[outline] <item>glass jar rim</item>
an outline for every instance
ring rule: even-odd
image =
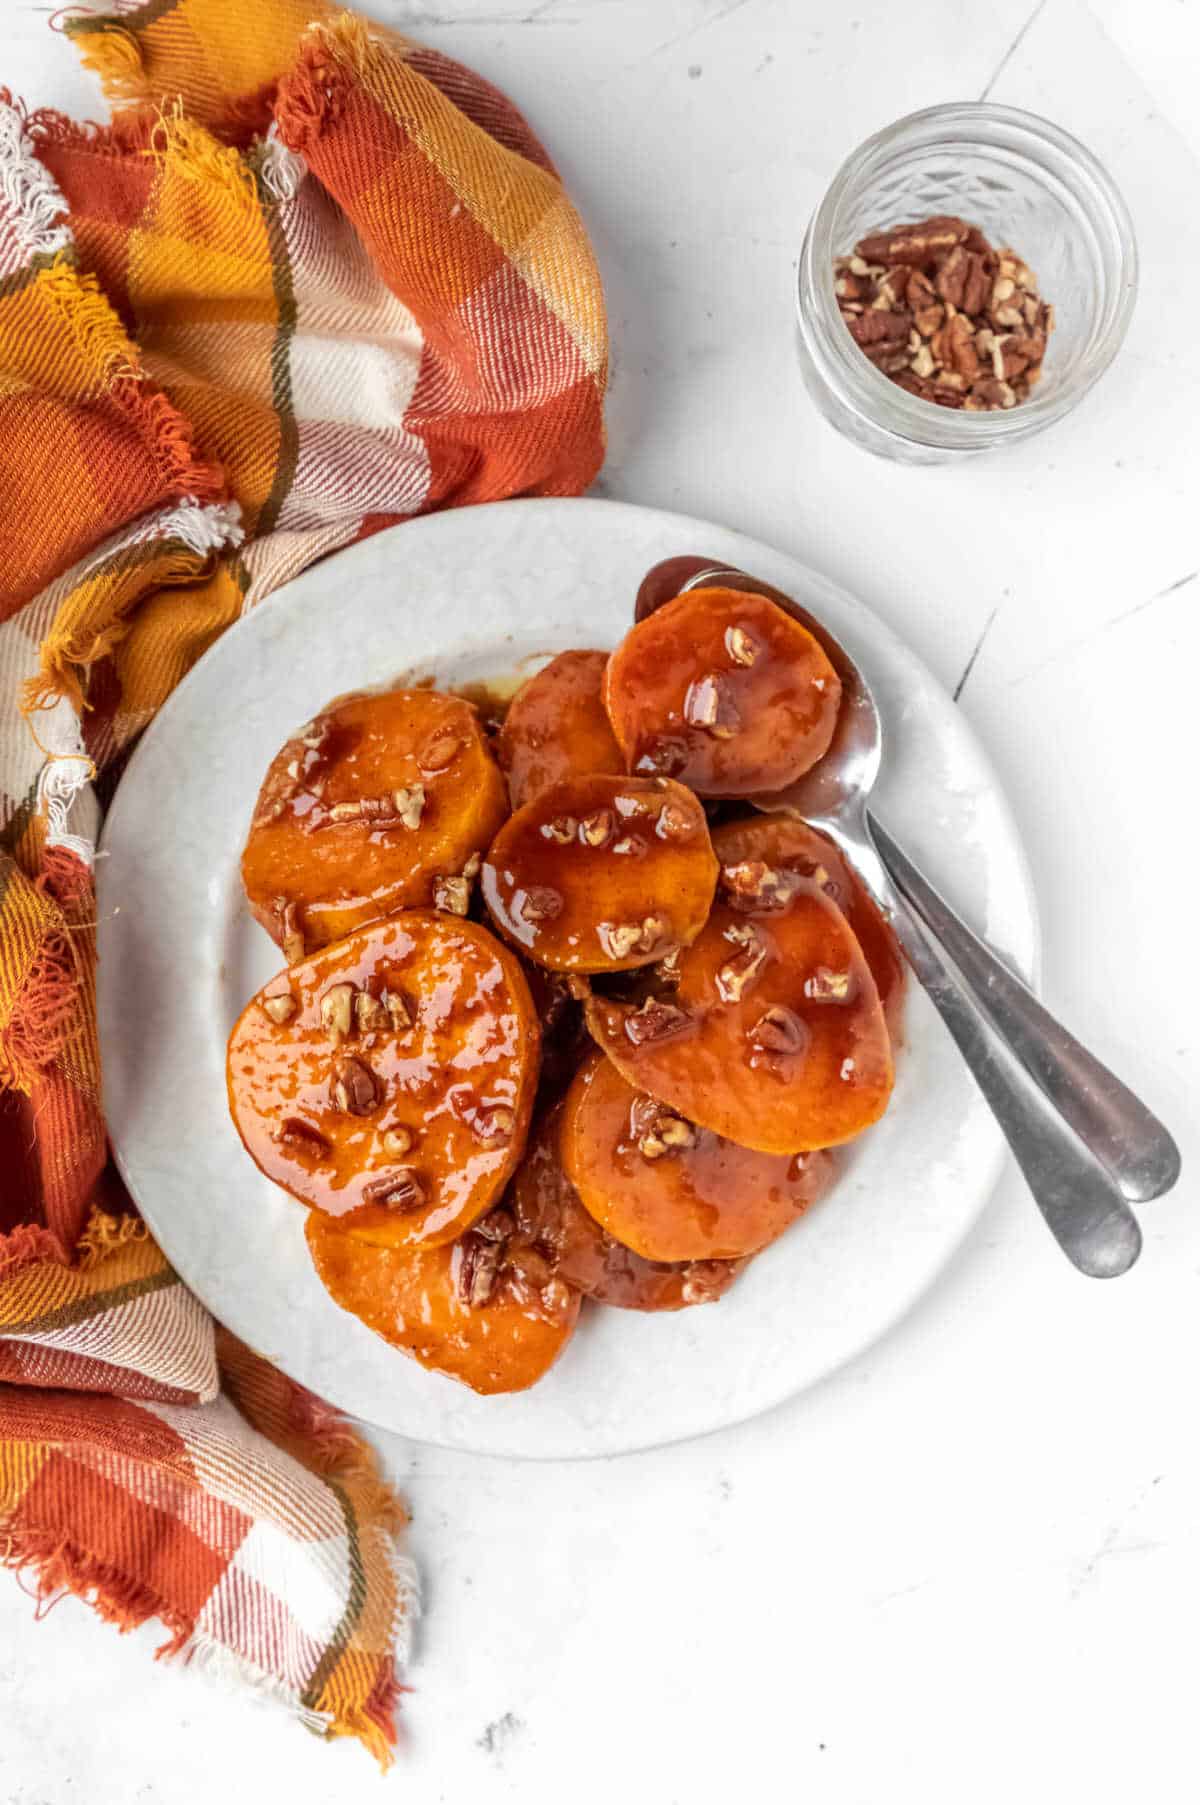
[[[899,438],[939,450],[975,450],[1025,436],[1067,413],[1108,367],[1123,341],[1137,295],[1138,259],[1133,222],[1120,191],[1096,156],[1074,136],[1040,115],[990,102],[962,102],[938,105],[908,114],[867,138],[844,160],[811,220],[802,251],[797,283],[802,332],[822,373],[854,410]],[[983,130],[1001,148],[1047,150],[1072,172],[1074,196],[1103,231],[1117,257],[1117,275],[1107,295],[1096,347],[1076,372],[1054,390],[1035,395],[1011,409],[975,413],[939,407],[901,389],[866,358],[845,327],[833,286],[833,262],[847,248],[834,243],[835,220],[847,191],[871,160],[911,136],[919,140],[923,128],[936,128],[928,138],[931,147],[952,128],[959,137]],[[820,332],[818,344],[807,329],[806,298],[815,311]]]

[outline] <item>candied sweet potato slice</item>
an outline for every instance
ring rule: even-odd
[[[261,789],[242,861],[242,880],[253,915],[284,949],[289,962],[404,908],[435,903],[440,880],[457,877],[474,854],[483,852],[507,814],[506,786],[474,707],[463,699],[424,689],[349,696],[331,705],[284,745],[272,762]]]
[[[847,918],[871,970],[893,1038],[898,1028],[904,998],[906,970],[896,937],[883,914],[835,844],[797,816],[782,814],[758,815],[746,820],[726,823],[712,830],[713,847],[723,867],[738,868],[760,864],[769,868],[795,871],[814,879]]]
[[[734,797],[783,789],[813,766],[830,746],[841,700],[841,684],[821,645],[802,625],[768,599],[739,591],[715,587],[695,590],[663,605],[629,631],[608,662],[603,693],[613,729],[631,772],[666,774],[708,797]]]
[[[580,1295],[549,1270],[537,1284],[511,1263],[509,1248],[510,1217],[498,1209],[457,1242],[432,1248],[397,1248],[365,1244],[340,1223],[312,1212],[306,1222],[306,1236],[314,1267],[333,1299],[384,1339],[428,1368],[460,1381],[479,1393],[492,1394],[524,1390],[543,1377],[570,1339],[579,1315]]]
[[[527,1134],[539,1072],[539,1028],[517,959],[485,929],[464,919],[411,910],[380,923],[275,976],[252,1000],[232,1030],[226,1070],[231,1114],[248,1151],[265,1174],[306,1204],[331,1216],[346,1217],[354,1234],[387,1245],[436,1244],[453,1239],[489,1208],[517,1163]]]
[[[628,970],[649,962],[693,940],[705,921],[715,888],[717,871],[704,812],[694,795],[670,780],[598,775],[570,779],[549,788],[511,817],[490,847],[480,882],[487,908],[503,933],[535,962],[556,971],[591,972]]]
[[[604,707],[602,686],[609,653],[592,650],[569,650],[558,655],[519,689],[509,706],[497,744],[497,756],[507,775],[513,809],[522,807],[547,788],[570,777],[600,773],[621,774],[626,768]]]
[[[893,1080],[890,1039],[873,977],[847,920],[814,881],[794,872],[724,867],[721,894],[699,939],[672,961],[640,1005],[593,995],[586,1005],[590,1031],[629,1082],[691,1122],[766,1153],[795,1153],[842,1144],[872,1124],[885,1110]]]
[[[646,1259],[616,1239],[587,1211],[563,1169],[559,1146],[563,1109],[561,1102],[537,1124],[504,1200],[521,1233],[537,1248],[551,1251],[559,1277],[598,1303],[646,1312],[670,1311],[718,1299],[729,1288],[745,1260],[703,1258],[671,1263]]]
[[[598,1052],[579,1072],[565,1100],[562,1139],[562,1165],[588,1212],[613,1236],[648,1260],[732,1260],[755,1252],[775,1239],[828,1189],[834,1174],[834,1156],[823,1150],[786,1154],[753,1151],[688,1121],[627,1083],[611,1060]]]

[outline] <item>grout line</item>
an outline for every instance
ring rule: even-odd
[[[997,81],[1008,65],[1045,8],[1047,0],[1039,0],[1034,10],[1015,36],[979,97],[980,102],[987,101]]]
[[[972,651],[952,696],[953,702],[958,702],[970,675],[1000,610],[1000,604],[996,604],[988,617]]]

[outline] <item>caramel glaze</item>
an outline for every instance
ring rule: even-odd
[[[894,1044],[898,1038],[903,1010],[906,970],[899,945],[886,918],[833,842],[799,818],[781,813],[719,824],[711,829],[714,849],[723,866],[751,861],[763,861],[767,866],[793,870],[815,880],[846,917],[858,941],[874,978]]]
[[[449,1242],[486,1210],[502,1189],[522,1153],[535,1095],[539,1061],[539,1027],[519,963],[487,930],[462,919],[412,910],[362,932],[273,978],[250,1003],[230,1034],[227,1068],[232,1117],[251,1156],[266,1175],[315,1210],[347,1219],[354,1235],[390,1246]],[[326,1017],[350,986],[350,1031],[342,1036]]]
[[[570,779],[551,787],[511,817],[494,840],[482,869],[481,890],[490,914],[504,935],[536,962],[557,971],[593,972],[633,969],[691,941],[701,929],[715,890],[717,868],[702,808],[693,794],[668,780],[597,775]]]
[[[585,1208],[563,1169],[559,1148],[564,1108],[560,1104],[538,1122],[505,1199],[521,1233],[535,1248],[551,1253],[557,1273],[566,1283],[601,1304],[647,1312],[671,1311],[718,1299],[729,1288],[745,1261],[702,1258],[670,1263],[644,1258],[606,1231]]]
[[[580,1070],[565,1101],[562,1137],[562,1164],[586,1209],[610,1235],[649,1261],[711,1260],[732,1261],[757,1251],[775,1239],[832,1185],[835,1156],[825,1150],[779,1155],[751,1150],[683,1120],[628,1084],[610,1060],[598,1052]]]
[[[845,917],[813,880],[788,872],[759,891],[733,890],[729,878],[756,880],[760,871],[724,867],[721,894],[700,936],[665,973],[660,965],[650,994],[641,1006],[593,995],[585,1005],[590,1031],[631,1085],[669,1106],[686,1120],[761,1152],[794,1153],[839,1145],[861,1132],[883,1114],[894,1082],[890,1040],[874,979]]]
[[[305,1224],[309,1250],[317,1273],[335,1301],[386,1340],[426,1367],[462,1382],[483,1395],[524,1390],[542,1377],[561,1353],[574,1330],[580,1307],[580,1294],[547,1271],[544,1260],[534,1272],[534,1259],[526,1246],[523,1262],[517,1249],[500,1264],[487,1296],[472,1303],[480,1250],[490,1245],[477,1230],[452,1244],[430,1248],[396,1248],[364,1244],[339,1223],[311,1211]]]
[[[658,772],[676,778],[703,796],[728,797],[782,789],[802,776],[829,748],[840,704],[841,684],[819,643],[798,622],[765,598],[716,587],[696,590],[667,602],[633,628],[610,658],[605,675],[604,702],[629,769],[638,773]]]
[[[510,704],[497,743],[497,756],[507,775],[513,809],[520,808],[550,786],[574,776],[625,772],[624,760],[612,732],[603,701],[602,686],[609,655],[604,651],[572,650],[561,653],[523,685]]]
[[[507,813],[506,787],[474,706],[461,698],[418,688],[344,697],[315,718],[275,755],[262,786],[242,862],[243,883],[254,918],[288,951],[288,934],[298,935],[306,952],[328,944],[402,908],[430,904],[438,877],[458,875],[472,854],[483,851]]]

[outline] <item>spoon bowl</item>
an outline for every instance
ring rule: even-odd
[[[1179,1152],[1168,1132],[1132,1092],[1050,1016],[1030,990],[963,921],[872,815],[867,805],[884,757],[884,733],[879,711],[864,676],[834,634],[794,598],[748,575],[697,555],[664,560],[649,571],[639,587],[634,616],[639,621],[676,596],[701,588],[723,587],[770,598],[804,626],[821,645],[842,683],[842,704],[832,743],[824,757],[788,789],[751,798],[760,810],[797,814],[836,841],[888,919],[906,958],[935,1005],[989,1102],[1049,1226],[1073,1265],[1090,1276],[1113,1277],[1129,1269],[1141,1252],[1141,1231],[1128,1203],[1148,1200],[1171,1188],[1180,1174]]]

